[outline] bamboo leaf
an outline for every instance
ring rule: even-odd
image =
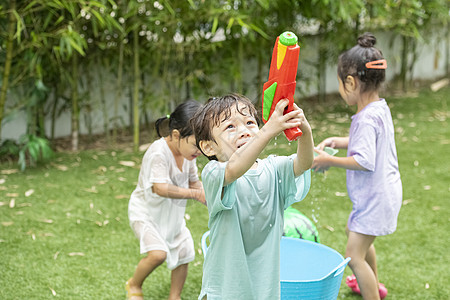
[[[108,0],[108,1],[110,4],[110,5],[114,7],[117,6],[116,2],[112,0]]]
[[[97,1],[91,1],[90,0],[89,5],[92,6],[100,8],[104,8],[105,7],[104,4],[101,3]]]
[[[267,34],[260,28],[253,24],[250,24],[250,28],[258,33],[263,37],[266,39],[270,39],[270,36]]]
[[[193,1],[194,0],[188,0],[188,1],[190,5],[193,9],[197,9],[197,7]]]
[[[67,255],[71,256],[84,256],[86,255],[82,252],[72,252]]]
[[[64,16],[59,16],[59,18],[54,22],[56,23],[52,23],[55,25],[59,25],[63,20],[64,22]]]
[[[238,24],[242,27],[243,27],[247,28],[248,26],[241,18],[237,18]]]
[[[172,16],[175,16],[175,12],[168,1],[164,1],[164,5]]]
[[[32,142],[31,141],[28,145],[28,151],[33,162],[36,162],[38,160],[39,156],[39,150],[36,144]]]
[[[33,0],[35,1],[31,1],[24,9],[24,11],[28,11],[30,9],[36,4],[37,4],[37,1]]]
[[[234,17],[230,18],[228,22],[226,30],[227,29],[228,30],[232,28],[230,27],[232,27],[234,22],[234,18],[232,18]]]
[[[265,9],[269,9],[269,0],[255,0]]]
[[[16,18],[17,22],[16,28],[16,32],[15,35],[18,42],[19,44],[21,41],[21,33],[24,27],[25,29],[26,27],[22,18],[17,12],[18,11],[14,10],[12,12]]]
[[[91,9],[93,10],[90,10],[90,14],[91,13],[96,17],[99,22],[100,22],[101,26],[105,26],[105,19],[101,16],[99,12],[98,13],[95,9]]]
[[[84,56],[85,54],[84,50],[83,50],[82,46],[81,46],[74,41],[76,40],[70,39],[69,38],[69,42],[72,47],[81,55]]]
[[[211,31],[212,34],[215,34],[216,31],[218,26],[218,17],[216,16],[213,21],[213,23]]]

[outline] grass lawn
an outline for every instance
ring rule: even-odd
[[[124,150],[88,151],[78,153],[58,153],[56,159],[46,166],[27,169],[25,173],[15,172],[15,166],[0,164],[0,299],[125,299],[124,282],[131,276],[140,257],[138,243],[128,225],[127,214],[128,199],[136,184],[142,154]],[[386,284],[389,290],[388,299],[450,299],[449,228],[450,171],[449,156],[450,135],[448,125],[450,98],[450,88],[434,93],[423,91],[413,97],[388,98],[395,124],[398,155],[403,184],[404,198],[396,232],[389,236],[377,238],[375,244],[377,250],[380,281]],[[293,206],[315,221],[320,233],[321,242],[343,254],[345,250],[346,239],[344,228],[352,205],[346,194],[345,169],[331,169],[324,174],[313,173],[311,191],[305,199]],[[347,134],[353,109],[345,106],[341,99],[320,106],[307,102],[303,106],[312,125],[316,144],[327,136]],[[200,290],[203,258],[200,249],[200,237],[207,229],[207,208],[191,200],[187,207],[186,221],[198,250],[195,261],[191,263],[183,294],[183,299],[196,299]],[[144,292],[146,299],[166,299],[170,285],[170,273],[164,265],[158,269],[145,281]],[[264,155],[271,153],[285,155],[295,152],[295,144],[289,144],[282,135],[271,142]],[[338,299],[359,299],[343,284]],[[203,158],[199,160],[199,168],[203,167],[206,162]],[[346,267],[344,278],[352,272]],[[337,155],[346,155],[344,150]]]

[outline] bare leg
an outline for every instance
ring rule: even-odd
[[[372,269],[377,279],[377,284],[378,282],[378,277],[376,261],[376,251],[374,246],[373,243],[372,243],[367,252],[365,259]],[[348,227],[346,227],[346,234],[348,238],[349,232]]]
[[[364,300],[380,299],[376,274],[372,268],[366,260],[367,255],[372,260],[371,263],[375,262],[371,257],[376,253],[369,250],[372,245],[375,238],[376,237],[357,233],[349,231],[348,234],[348,239],[346,252],[346,256],[351,258],[349,265],[356,277],[362,295]]]
[[[374,245],[372,244],[369,249],[366,255],[366,257],[365,259],[373,271],[377,280],[377,284],[378,282],[378,277],[376,261],[376,253]]]
[[[179,265],[176,269],[172,270],[171,277],[171,288],[169,298],[169,300],[177,300],[181,299],[181,293],[187,276],[188,270],[188,264]]]
[[[132,278],[128,281],[130,286],[130,294],[137,293],[142,293],[142,285],[144,281],[150,274],[153,270],[164,262],[166,258],[166,252],[159,250],[156,250],[147,252],[147,256],[141,259],[137,266],[134,274]],[[134,296],[129,299],[140,300],[144,298],[141,296]]]

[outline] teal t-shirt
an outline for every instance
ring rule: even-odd
[[[293,171],[293,156],[270,156],[266,159],[258,160],[257,168],[248,171],[242,176],[225,187],[223,185],[226,163],[211,161],[204,168],[202,172],[202,180],[205,191],[209,214],[210,244],[205,259],[203,269],[202,289],[198,299],[202,299],[206,295],[208,300],[221,299],[259,299],[280,299],[280,276],[279,271],[280,257],[280,241],[283,230],[283,215],[285,209],[295,202],[302,200],[308,192],[310,187],[310,169],[295,179]]]

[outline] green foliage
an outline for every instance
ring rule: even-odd
[[[54,155],[53,151],[49,145],[48,140],[31,134],[23,134],[19,139],[19,157],[18,162],[20,170],[23,171],[26,169],[27,165],[31,166],[35,166],[37,163],[46,161]]]
[[[393,33],[393,40],[402,37],[405,44],[401,71],[403,80],[408,80],[407,74],[415,62],[414,55],[417,41],[424,41],[435,26],[444,27],[449,25],[449,2],[445,0],[420,1],[416,0],[395,1],[363,0],[335,1],[328,0],[300,1],[295,0],[199,1],[149,1],[137,0],[123,1],[101,0],[91,1],[79,0],[69,1],[51,0],[45,1],[28,0],[5,3],[0,8],[0,45],[3,50],[10,39],[14,42],[11,58],[0,52],[0,70],[9,63],[12,69],[1,80],[10,82],[8,93],[28,95],[39,79],[49,90],[47,95],[55,95],[54,99],[45,98],[39,110],[33,110],[28,122],[44,117],[56,119],[61,111],[68,109],[74,113],[74,125],[78,123],[78,112],[89,114],[91,108],[95,108],[100,87],[86,83],[98,77],[98,71],[117,75],[117,79],[105,76],[103,85],[113,86],[116,97],[104,98],[103,107],[115,106],[114,120],[118,120],[118,104],[133,86],[133,80],[142,80],[141,87],[138,92],[140,112],[147,110],[153,120],[162,112],[167,113],[187,98],[205,99],[214,94],[235,91],[246,94],[251,90],[260,91],[275,37],[285,30],[295,31],[304,40],[312,36],[317,39],[318,61],[313,63],[317,71],[302,75],[302,81],[316,85],[320,94],[325,94],[327,64],[335,62],[338,53],[354,44],[357,35],[364,31],[388,31]],[[134,57],[139,57],[141,78],[135,78],[132,68]],[[256,78],[247,79],[246,69],[255,67],[248,62],[256,62]],[[85,90],[86,97],[80,100],[74,92],[68,99],[66,91],[79,88],[81,96]],[[0,121],[12,111],[6,106],[4,115],[0,112]],[[12,32],[8,34],[9,17],[12,17]],[[133,40],[138,40],[136,52],[132,50]],[[4,107],[6,91],[0,100],[0,105]],[[132,36],[136,29],[138,37]],[[70,64],[74,56],[76,63]],[[74,64],[80,75],[76,75]]]
[[[37,136],[32,134],[24,134],[16,141],[11,139],[7,139],[2,142],[0,146],[0,161],[9,160],[9,161],[13,160],[17,161],[20,170],[23,171],[25,170],[27,166],[36,166],[38,163],[45,162],[54,157],[54,153],[49,144],[48,140]]]
[[[0,159],[10,159],[18,156],[19,154],[20,148],[18,144],[14,140],[10,139],[6,139],[1,143],[0,148]]]

